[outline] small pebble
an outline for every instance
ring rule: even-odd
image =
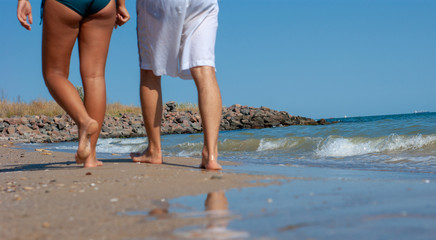
[[[423,181],[426,183],[430,183],[430,180],[426,179]]]
[[[118,202],[118,198],[113,198],[109,200],[111,201],[109,202]]]
[[[268,198],[267,201],[268,203],[272,203],[274,201],[270,198]]]
[[[91,172],[87,172],[86,175],[92,175],[92,173]]]
[[[23,187],[24,190],[29,191],[35,189],[32,187],[27,186]]]
[[[214,175],[210,177],[212,178],[210,179],[214,180],[223,179],[223,176]]]
[[[50,226],[50,223],[46,222],[43,222],[42,227],[47,228],[51,227]]]

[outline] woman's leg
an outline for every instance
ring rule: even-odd
[[[86,159],[91,153],[91,148],[89,139],[91,135],[98,131],[98,123],[89,116],[84,106],[76,89],[68,79],[71,53],[79,32],[80,23],[83,18],[78,14],[62,4],[54,0],[46,0],[44,10],[42,50],[42,64],[44,80],[49,91],[58,104],[71,116],[76,123],[79,129],[79,145],[75,160],[80,163]]]
[[[116,16],[116,5],[114,0],[111,0],[107,6],[97,13],[85,18],[81,23],[78,38],[80,62],[80,68],[84,91],[84,100],[86,109],[91,118],[97,120],[98,124],[98,129],[91,137],[91,153],[85,162],[85,167],[94,167],[103,164],[96,159],[96,146],[99,135],[104,119],[106,107],[105,67],[112,31],[114,27]]]
[[[148,139],[148,146],[146,150],[140,153],[136,152],[129,154],[134,162],[140,162],[157,164],[161,164],[163,160],[162,155],[160,137],[162,113],[162,104],[161,81],[161,76],[155,76],[151,70],[141,70],[140,91],[140,97],[143,117]]]
[[[202,162],[200,167],[207,169],[214,170],[222,169],[221,165],[217,163],[218,157],[218,137],[222,111],[222,103],[221,96],[215,73],[215,68],[207,66],[197,67],[191,68],[191,73],[197,86],[199,107],[201,116],[204,133],[204,144],[202,154]]]

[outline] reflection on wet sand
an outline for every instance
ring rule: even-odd
[[[152,237],[148,236],[147,239],[199,239],[210,240],[215,239],[219,240],[238,239],[246,239],[249,237],[249,233],[244,231],[237,231],[229,229],[228,226],[231,221],[239,217],[229,211],[229,205],[224,191],[214,192],[208,193],[204,205],[204,211],[195,211],[196,207],[183,204],[171,204],[164,199],[153,202],[153,208],[146,211],[135,211],[125,212],[119,215],[136,216],[146,216],[146,222],[163,220],[168,219],[187,219],[191,224],[168,233],[160,233],[159,236]]]
[[[229,223],[235,216],[230,213],[228,206],[228,202],[224,191],[217,192],[213,192],[208,194],[205,202],[205,209],[206,219],[207,223],[202,226],[203,227],[193,229],[188,231],[181,231],[174,234],[179,238],[186,239],[244,239],[249,237],[248,232],[231,230],[227,228]]]

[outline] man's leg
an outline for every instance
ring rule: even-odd
[[[221,96],[215,73],[215,68],[207,66],[197,67],[191,68],[191,73],[197,86],[199,107],[204,131],[204,144],[202,154],[202,162],[200,167],[207,169],[214,170],[222,169],[221,165],[217,163],[218,157],[218,137],[221,119],[222,109],[222,103]]]
[[[140,153],[137,152],[129,154],[134,162],[140,162],[157,164],[161,164],[163,160],[162,158],[162,154],[160,138],[162,111],[162,103],[161,80],[161,76],[155,76],[151,70],[141,70],[140,93],[141,104],[143,117],[148,139],[148,146],[146,150]]]

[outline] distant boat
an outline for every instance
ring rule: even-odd
[[[429,113],[429,111],[425,110],[419,110],[421,111],[415,110],[414,112],[415,114],[424,113]]]

